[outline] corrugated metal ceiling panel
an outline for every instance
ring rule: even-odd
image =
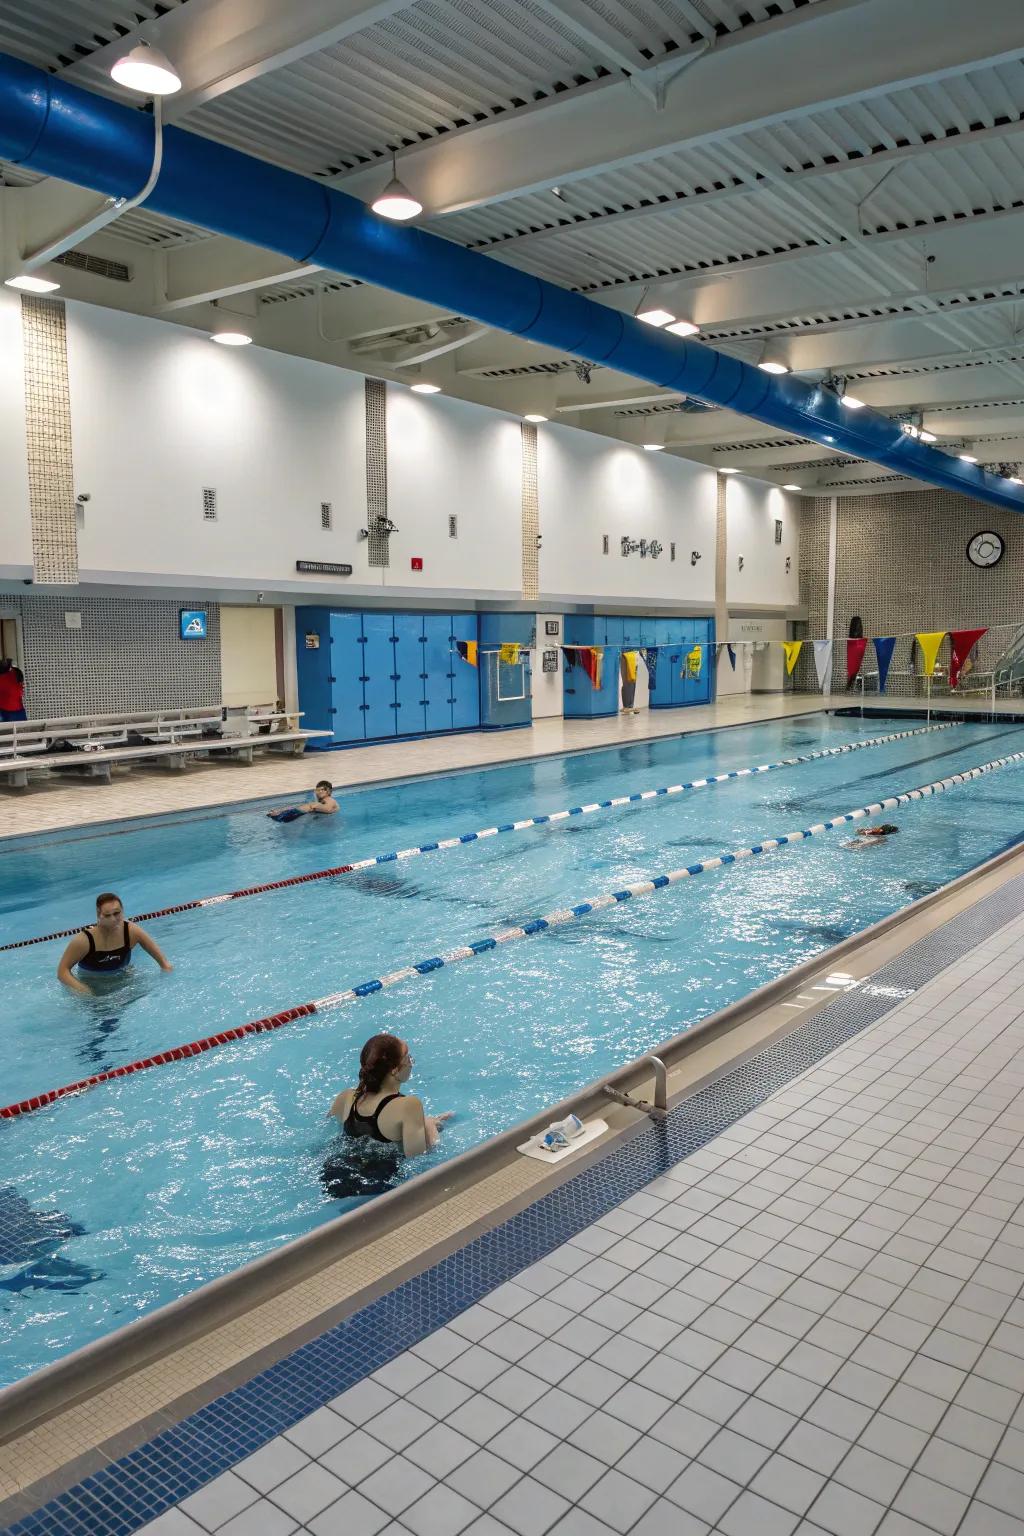
[[[187,4],[187,0],[88,0],[4,0],[0,13],[0,49],[50,70],[59,70],[119,37],[136,30],[139,24]]]

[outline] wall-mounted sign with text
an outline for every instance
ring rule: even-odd
[[[296,571],[301,573],[327,575],[350,576],[354,568],[349,564],[310,560],[296,560]]]

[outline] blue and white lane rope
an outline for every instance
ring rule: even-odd
[[[850,811],[823,822],[647,879],[534,919],[521,926],[509,928],[465,946],[413,964],[338,993],[314,1000],[313,1007],[318,1012],[347,1003],[502,946],[568,923],[636,897],[648,895],[697,875],[799,842],[834,829],[943,792],[1006,766],[1024,761],[1024,752],[1018,752],[952,776]]]
[[[557,822],[569,818],[676,794],[731,780],[764,773],[936,731],[950,729],[958,722],[947,722],[820,749],[805,755],[731,771],[681,784],[639,792],[434,841],[408,849],[383,853],[354,862],[237,890],[189,900],[159,909],[133,915],[129,920],[138,923],[209,907],[264,893],[338,877],[384,864],[455,847],[498,835]],[[73,936],[82,931],[80,926],[1,944],[0,953]]]
[[[0,1108],[0,1120],[19,1117],[106,1082],[193,1057],[255,1034],[276,1030],[298,1020],[341,1006],[522,938],[529,937],[638,896],[646,895],[707,871],[796,842],[974,780],[994,770],[1024,760],[1023,751],[905,793],[851,811],[822,823],[673,871],[628,886],[487,937],[476,942],[408,966],[340,992],[307,1002],[229,1029],[63,1085]]]

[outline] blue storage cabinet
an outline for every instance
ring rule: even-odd
[[[480,694],[481,704],[480,723],[484,729],[504,729],[532,724],[532,684],[529,650],[535,640],[535,617],[528,613],[493,612],[480,614]],[[513,642],[524,648],[520,661],[513,665],[502,663],[497,653],[498,646]]]
[[[346,745],[367,740],[383,740],[478,727],[480,723],[479,671],[455,654],[455,639],[477,640],[476,614],[393,614],[309,608],[297,609],[297,664],[300,705],[311,727],[333,731],[333,741],[311,745]]]
[[[655,624],[656,642],[659,647],[655,686],[650,691],[650,708],[673,708],[709,702],[713,699],[715,651],[715,627],[713,619],[658,619]],[[686,667],[686,657],[695,645],[702,646],[702,665],[699,677],[690,677]]]
[[[622,644],[623,620],[614,616],[592,615],[565,615],[565,646],[605,647],[611,644],[617,648],[605,650],[601,689],[595,689],[584,670],[572,660],[570,651],[563,652],[563,713],[566,718],[597,718],[617,714],[619,709],[619,650]],[[609,642],[609,634],[616,637]]]
[[[714,692],[714,619],[655,618],[635,616],[567,615],[565,619],[565,645],[605,646],[602,687],[595,691],[585,672],[564,654],[564,716],[594,718],[618,714],[620,699],[619,655],[623,649],[640,649],[646,646],[659,646],[654,685],[650,691],[650,707],[665,708],[710,702]],[[703,650],[701,675],[696,679],[686,674],[685,657],[697,643]]]

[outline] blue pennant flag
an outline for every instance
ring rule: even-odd
[[[882,637],[873,639],[878,664],[879,684],[879,693],[884,693],[888,674],[896,642],[896,637]]]

